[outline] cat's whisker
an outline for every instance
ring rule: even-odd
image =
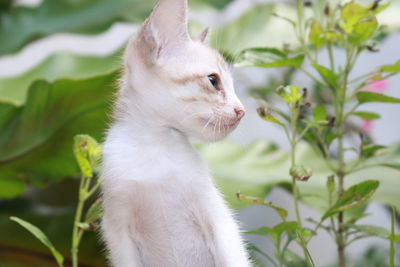
[[[201,133],[203,133],[203,132],[207,127],[209,124],[214,118],[215,117],[211,116],[203,128],[202,127]]]
[[[208,112],[198,112],[196,113],[190,114],[190,115],[186,117],[182,120],[180,122],[181,124],[185,122],[187,120],[199,115],[208,114],[210,113]]]

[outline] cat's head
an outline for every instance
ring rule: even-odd
[[[125,53],[125,72],[123,80],[125,93],[123,97],[130,96],[125,101],[125,108],[134,107],[139,109],[144,116],[170,127],[174,128],[190,136],[210,141],[222,139],[237,126],[245,111],[234,90],[233,82],[229,67],[223,58],[217,51],[205,44],[208,29],[204,30],[197,38],[190,38],[187,29],[187,0],[161,0],[143,25],[136,36],[132,38]]]

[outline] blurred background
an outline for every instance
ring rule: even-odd
[[[129,38],[148,14],[156,1],[147,0],[0,0],[0,267],[56,266],[46,248],[27,232],[9,220],[9,216],[18,216],[39,226],[68,259],[74,208],[76,204],[79,170],[72,153],[73,136],[77,134],[89,134],[101,141],[108,123],[111,101],[120,66],[121,51]],[[263,196],[289,210],[289,218],[293,218],[291,195],[284,189],[271,186],[289,180],[287,172],[289,166],[288,143],[281,129],[261,120],[256,111],[258,104],[251,93],[256,88],[268,88],[274,79],[281,79],[283,71],[274,69],[246,68],[233,68],[237,92],[247,111],[245,118],[229,140],[213,144],[199,144],[199,150],[209,163],[211,171],[231,206],[239,210],[238,216],[244,229],[253,229],[264,225],[272,226],[278,223],[279,217],[266,207],[246,206],[236,200],[235,192],[240,191],[257,196]],[[290,24],[272,15],[276,13],[289,17],[295,17],[294,1],[242,0],[189,0],[190,12],[190,30],[195,34],[206,26],[212,27],[211,44],[224,53],[235,55],[245,48],[264,46],[281,48],[286,45],[297,46]],[[381,185],[373,203],[366,208],[371,215],[363,219],[366,223],[390,228],[390,216],[385,203],[400,204],[400,172],[388,169],[375,168],[355,174],[351,183],[365,179],[380,179]],[[364,53],[352,73],[355,77],[383,64],[389,64],[400,58],[400,1],[393,1],[391,6],[379,15],[379,22],[388,26],[388,34],[377,53]],[[377,144],[394,145],[400,150],[400,109],[398,105],[368,104],[368,110],[377,111],[383,118],[376,122],[354,121],[369,133]],[[353,266],[377,266],[387,254],[389,242],[376,238],[370,238],[353,244],[348,250]],[[316,175],[301,188],[311,195],[323,190],[328,171],[307,145],[299,147],[300,158],[315,170]],[[85,234],[80,254],[81,266],[105,266],[103,247],[95,231]],[[317,266],[333,266],[336,262],[336,245],[328,235],[322,232],[309,245]],[[389,95],[400,97],[400,77],[398,75],[373,86]],[[318,198],[310,198],[307,206],[301,205],[303,217],[320,218]],[[273,249],[271,243],[265,238],[248,235],[247,239],[266,251]],[[305,76],[297,74],[291,83],[307,87],[311,85]],[[328,62],[321,54],[320,62]],[[396,156],[400,163],[400,151]]]

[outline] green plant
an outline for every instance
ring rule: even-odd
[[[287,109],[278,108],[270,104],[269,92],[264,93],[258,91],[257,95],[263,106],[257,110],[262,119],[276,124],[283,128],[291,146],[291,161],[289,173],[292,180],[291,189],[293,193],[295,212],[299,229],[303,229],[302,220],[297,203],[303,198],[297,182],[307,182],[313,174],[312,169],[296,163],[296,150],[298,143],[306,140],[324,162],[331,172],[327,176],[327,204],[320,221],[316,223],[315,231],[321,227],[331,233],[337,244],[339,266],[345,267],[345,250],[352,242],[372,235],[385,237],[395,242],[397,237],[380,228],[369,226],[360,226],[356,222],[366,214],[351,214],[354,208],[364,205],[378,189],[379,181],[373,180],[364,181],[346,188],[345,182],[350,174],[356,173],[360,170],[377,166],[399,169],[400,165],[397,161],[370,163],[370,159],[388,151],[386,147],[374,144],[367,134],[353,124],[353,117],[371,120],[380,118],[379,114],[358,110],[363,104],[372,102],[391,103],[400,103],[400,99],[365,90],[365,86],[374,81],[386,79],[400,72],[400,62],[380,67],[359,77],[351,78],[351,73],[361,52],[374,51],[385,29],[378,25],[376,15],[388,7],[390,3],[382,3],[378,0],[367,6],[351,1],[341,5],[333,1],[320,1],[307,4],[297,0],[297,16],[295,20],[277,15],[286,21],[293,27],[299,46],[290,48],[286,47],[282,50],[268,47],[244,49],[236,60],[238,66],[255,66],[267,68],[282,67],[292,68],[288,75],[293,75],[293,70],[299,70],[309,77],[314,84],[314,93],[324,91],[325,99],[319,97],[309,98],[309,90],[286,84],[277,88],[276,92],[287,105]],[[302,247],[307,266],[313,266],[312,260],[306,247],[311,237],[303,237],[300,230],[294,238]],[[327,53],[329,58],[329,66],[323,66],[319,60],[321,53]],[[341,53],[340,48],[346,55],[344,62],[338,62],[336,54]],[[356,135],[361,136],[357,142],[350,142]],[[311,64],[311,70],[305,67],[306,60]],[[306,16],[306,9],[311,12],[312,16]],[[357,156],[349,159],[350,152]],[[329,226],[324,222],[329,218]],[[285,262],[278,257],[280,264]]]
[[[92,230],[98,228],[98,224],[102,213],[100,199],[93,202],[88,210],[84,211],[85,204],[97,191],[102,182],[100,178],[95,179],[95,171],[97,170],[99,161],[101,157],[101,146],[91,137],[87,135],[77,135],[74,139],[74,153],[82,173],[82,176],[80,180],[78,203],[73,224],[71,251],[72,265],[74,267],[78,267],[78,257],[79,247],[84,231]],[[57,251],[46,235],[37,227],[28,222],[16,217],[10,217],[10,219],[16,222],[26,229],[47,247],[51,252],[60,267],[64,266],[64,258],[58,250]]]

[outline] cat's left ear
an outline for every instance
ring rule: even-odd
[[[204,29],[196,38],[196,40],[200,40],[199,41],[204,43],[205,42],[206,42],[208,34],[209,34],[210,30],[210,28],[208,27]]]

